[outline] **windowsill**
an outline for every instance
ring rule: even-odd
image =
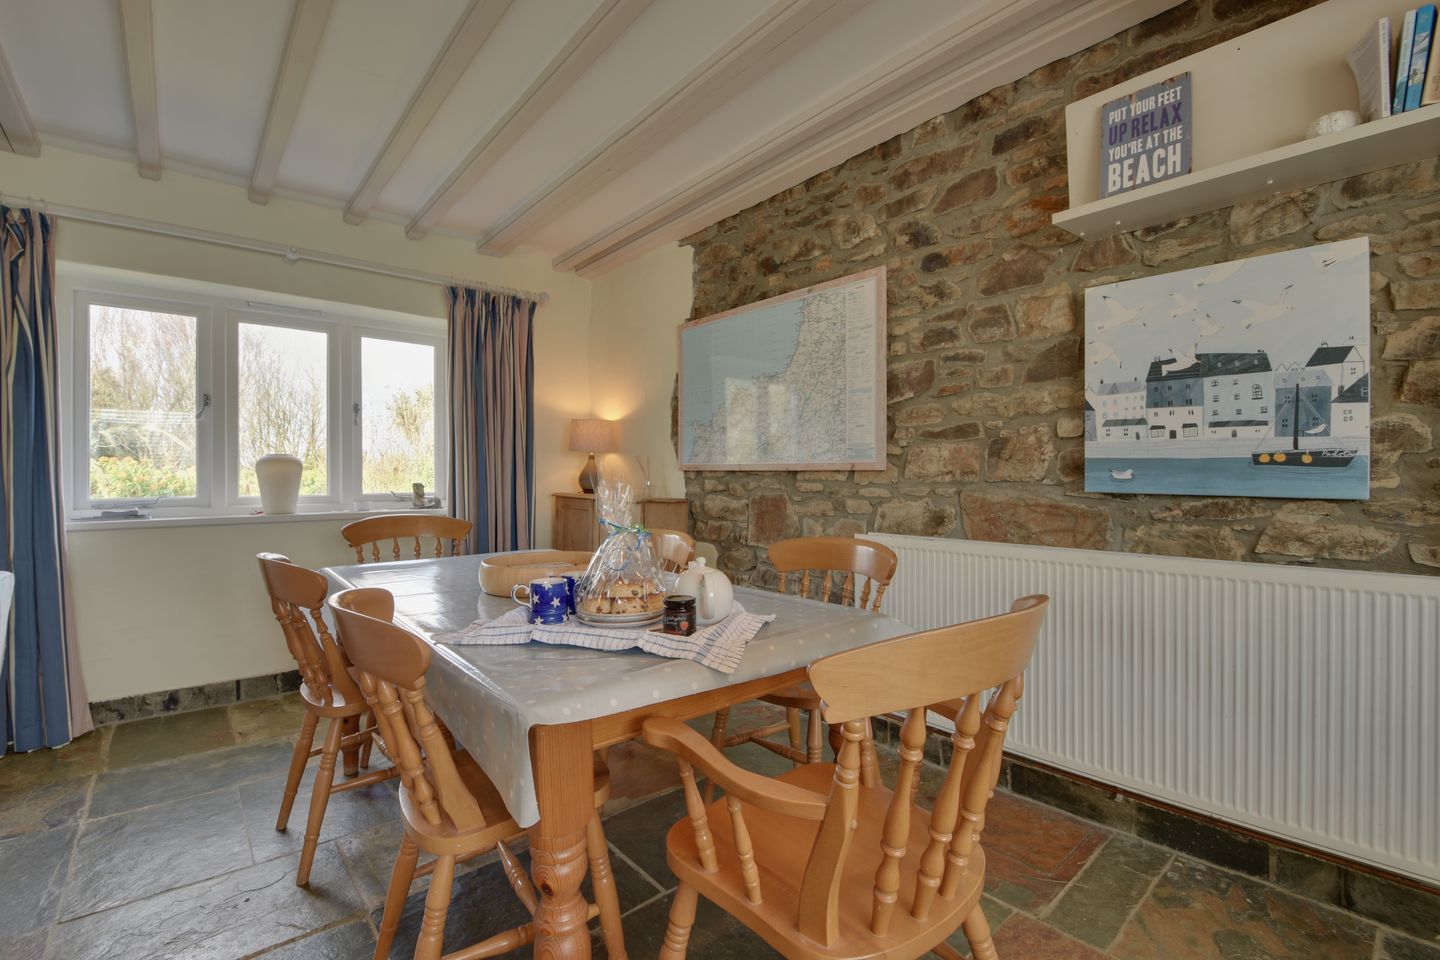
[[[103,520],[97,518],[75,517],[66,522],[66,531],[87,532],[103,530],[129,530],[184,526],[219,526],[245,524],[267,524],[301,522],[324,522],[347,521],[372,516],[401,513],[424,515],[444,515],[444,507],[418,509],[411,508],[395,509],[379,509],[367,511],[320,511],[289,514],[222,514],[198,516],[167,516]]]

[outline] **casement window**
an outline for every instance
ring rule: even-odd
[[[444,348],[437,321],[396,315],[393,322],[335,312],[147,288],[143,295],[126,288],[76,290],[70,342],[74,353],[72,401],[66,425],[71,434],[70,502],[77,515],[103,508],[138,506],[157,516],[244,515],[261,508],[254,461],[269,453],[287,453],[303,460],[300,512],[325,512],[380,508],[401,498],[408,509],[413,483],[423,484],[427,493],[444,497]]]

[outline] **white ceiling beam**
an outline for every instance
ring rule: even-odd
[[[0,147],[25,156],[38,156],[40,152],[40,140],[2,48],[0,50]]]
[[[704,62],[641,111],[635,118],[509,212],[480,238],[476,246],[480,253],[502,257],[516,246],[527,234],[565,214],[578,200],[593,193],[631,168],[638,160],[700,120],[768,70],[865,5],[865,0],[778,0]]]
[[[124,48],[135,137],[135,149],[139,174],[146,179],[160,179],[161,161],[153,28],[153,17],[150,0],[119,0]]]
[[[429,197],[407,226],[407,235],[414,239],[424,236],[478,181],[487,169],[529,129],[630,26],[653,0],[604,0],[601,4],[508,110],[484,135],[438,190]]]
[[[379,195],[414,146],[511,4],[512,0],[472,0],[455,25],[361,183],[346,205],[342,217],[351,224],[361,223],[369,213]]]
[[[276,184],[279,166],[290,137],[333,5],[333,0],[296,0],[282,58],[273,89],[266,120],[248,188],[249,200],[259,204],[267,204]]]
[[[808,115],[774,129],[630,217],[564,252],[552,262],[557,270],[574,270],[582,277],[596,276],[666,242],[677,240],[778,193],[932,117],[954,109],[994,87],[1011,82],[1052,61],[1083,50],[1175,5],[1174,0],[1098,0],[1078,5],[1062,0],[991,0],[974,12],[951,23],[823,101]]]

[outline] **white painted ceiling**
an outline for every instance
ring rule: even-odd
[[[1103,38],[1170,5],[1164,0],[651,0],[641,13],[494,158],[475,183],[446,206],[435,231],[483,240],[538,197],[562,184],[595,149],[652,112],[689,79],[696,109],[686,121],[661,124],[620,156],[583,171],[597,182],[501,238],[505,247],[530,246],[595,273],[696,226],[677,213],[658,228],[632,226],[648,210],[659,216],[711,196],[701,192],[765,145],[789,146],[800,158],[790,184],[898,131],[857,107],[855,131],[839,157],[817,150],[792,132],[841,94],[904,80],[930,84],[931,99],[893,111],[893,122],[914,125],[914,109],[948,110],[992,85]],[[474,3],[505,4],[500,0],[333,0],[274,180],[277,194],[342,208],[360,186],[456,25]],[[161,169],[250,184],[298,0],[151,0]],[[0,0],[0,45],[43,150],[45,144],[134,158],[137,148],[119,0]],[[587,20],[613,0],[512,0],[379,193],[368,215],[409,223]],[[763,56],[737,79],[719,85],[694,81],[698,69],[757,21],[804,11],[795,39],[777,56]],[[1010,74],[987,67],[969,86],[957,81],[934,94],[934,77],[918,76],[926,51],[948,35],[959,45],[945,67],[957,76],[997,49]],[[788,184],[766,182],[722,202],[721,216]],[[1044,44],[1026,37],[1048,29]],[[917,77],[903,77],[913,61]]]

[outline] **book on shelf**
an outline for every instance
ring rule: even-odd
[[[1392,44],[1389,17],[1382,17],[1374,24],[1347,54],[1347,60],[1355,76],[1360,99],[1361,114],[1366,122],[1391,117],[1391,66]]]
[[[1440,42],[1436,42],[1433,32],[1432,41],[1424,88],[1421,98],[1421,106],[1429,105],[1440,102]],[[1436,25],[1440,25],[1439,20]]]
[[[1416,10],[1408,10],[1404,16],[1395,75],[1391,114],[1398,114],[1404,111],[1408,81],[1408,66],[1412,58],[1413,46],[1416,18]]]
[[[1426,82],[1426,72],[1435,31],[1437,9],[1434,4],[1427,4],[1417,8],[1411,56],[1407,67],[1408,73],[1404,110],[1419,109]]]

